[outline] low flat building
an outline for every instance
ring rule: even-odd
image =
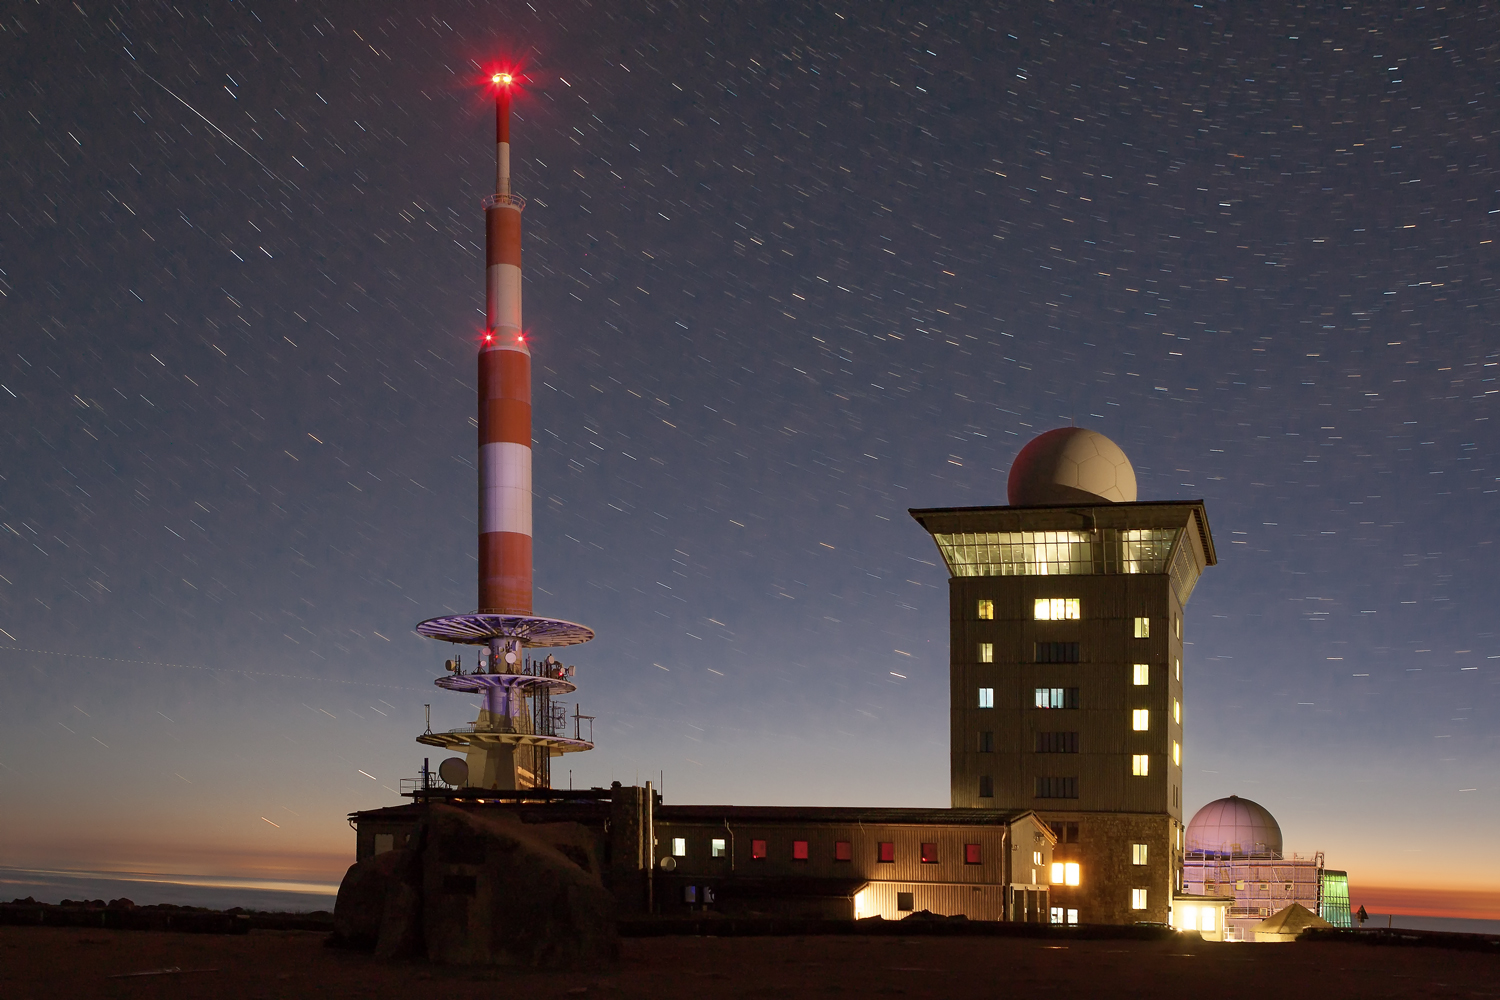
[[[415,794],[411,804],[353,813],[358,861],[415,844],[430,801],[532,824],[575,823],[591,833],[603,880],[626,915],[718,915],[847,919],[900,919],[918,911],[990,921],[1066,922],[1067,914],[1054,915],[1050,898],[1054,835],[1033,811],[873,808],[664,805],[651,789],[617,785],[608,790],[497,793],[478,789],[444,789]]]

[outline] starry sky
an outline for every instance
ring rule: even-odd
[[[661,781],[669,802],[947,805],[947,583],[934,547],[907,508],[1003,503],[1010,460],[1035,433],[1070,422],[1105,432],[1132,457],[1143,499],[1205,499],[1220,558],[1195,590],[1186,625],[1186,806],[1237,793],[1272,810],[1292,852],[1324,851],[1356,884],[1500,887],[1500,857],[1484,849],[1500,814],[1496,612],[1500,340],[1495,331],[1499,23],[1494,5],[953,3],[373,2],[78,3],[11,4],[0,27],[0,762],[0,863],[338,876],[353,854],[345,813],[386,804],[421,765],[424,703],[437,728],[473,719],[467,699],[430,686],[450,648],[410,631],[421,618],[473,608],[475,592],[475,348],[483,317],[482,197],[493,185],[493,124],[481,74],[504,63],[524,73],[511,162],[525,209],[525,314],[535,361],[536,611],[589,624],[599,638],[569,652],[599,749],[555,762],[555,784]],[[1429,827],[1470,865],[1433,871]]]

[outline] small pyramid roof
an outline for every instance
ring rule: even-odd
[[[1256,934],[1267,933],[1295,936],[1308,927],[1328,928],[1334,925],[1313,913],[1299,903],[1294,902],[1256,925],[1253,929]]]

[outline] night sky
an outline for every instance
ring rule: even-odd
[[[948,804],[947,583],[934,546],[907,508],[1004,503],[1009,462],[1030,436],[1072,422],[1104,432],[1132,457],[1143,499],[1205,499],[1220,557],[1194,593],[1186,626],[1186,807],[1236,792],[1272,810],[1292,852],[1322,851],[1357,884],[1500,887],[1500,764],[1496,562],[1500,340],[1495,331],[1500,26],[1494,5],[1190,4],[1094,4],[248,3],[9,4],[0,33],[0,796],[0,863],[338,876],[353,857],[346,812],[399,802],[393,790],[420,769],[424,702],[436,728],[473,720],[468,699],[431,687],[452,648],[412,633],[418,620],[475,606],[475,352],[483,316],[482,196],[493,187],[493,123],[481,71],[514,64],[526,75],[513,132],[515,189],[525,196],[525,313],[535,362],[536,612],[590,624],[599,638],[569,652],[599,748],[554,762],[557,785],[662,780],[670,802]]]

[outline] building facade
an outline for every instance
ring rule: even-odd
[[[953,807],[1036,811],[1056,834],[1051,905],[1088,923],[1170,922],[1172,894],[1182,886],[1183,612],[1201,572],[1217,560],[1202,502],[1105,502],[1099,503],[913,510],[912,515],[933,536],[950,574],[950,778]]]

